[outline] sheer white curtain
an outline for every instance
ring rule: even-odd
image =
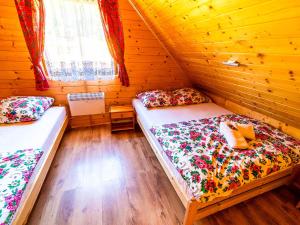
[[[114,63],[108,49],[103,30],[97,0],[45,0],[46,17],[45,32],[45,61],[49,77],[53,80],[67,81],[86,80],[109,79],[113,78],[115,73],[114,68]]]

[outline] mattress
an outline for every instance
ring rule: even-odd
[[[21,199],[20,205],[19,205],[14,217],[19,213],[19,210],[24,203],[25,199],[29,196],[29,192],[34,184],[40,173],[41,168],[50,152],[52,145],[54,142],[62,127],[67,115],[65,107],[50,107],[39,120],[32,122],[20,123],[4,125],[0,125],[0,151],[6,152],[11,151],[27,149],[36,149],[40,148],[43,150],[43,154],[41,158],[37,164],[32,174]]]
[[[177,122],[199,119],[209,118],[224,115],[231,114],[233,113],[213,103],[206,103],[190,105],[179,106],[167,107],[160,107],[156,108],[148,109],[144,106],[140,100],[134,98],[133,105],[144,126],[146,125],[149,130],[153,126],[160,125]]]
[[[177,180],[177,182],[180,186],[181,192],[186,194],[185,197],[187,199],[194,199],[193,195],[189,189],[187,184],[168,158],[164,152],[161,146],[156,139],[154,135],[149,131],[152,126],[167,124],[168,123],[186,121],[198,119],[210,118],[223,115],[233,114],[233,113],[213,103],[206,103],[191,105],[158,108],[148,109],[144,106],[140,100],[134,98],[133,103],[133,107],[135,108],[138,122],[142,124],[148,135],[151,139],[152,144],[154,144],[155,148],[160,150],[156,152],[161,155],[164,161],[167,164],[168,170],[173,177]]]
[[[45,151],[50,148],[51,145],[66,116],[66,112],[65,107],[50,107],[39,120],[33,122],[25,123],[19,123],[0,126],[0,151],[7,151],[19,149],[36,148],[41,148]]]

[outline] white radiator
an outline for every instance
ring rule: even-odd
[[[70,108],[71,115],[74,116],[89,115],[100,114],[105,113],[105,103],[104,92],[99,92],[95,93],[76,93],[68,94],[68,101]]]

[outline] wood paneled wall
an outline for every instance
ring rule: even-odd
[[[277,0],[262,1],[258,0],[234,0],[230,1],[212,0],[195,1],[191,0],[129,0],[137,10],[151,26],[159,38],[190,77],[193,83],[208,91],[222,96],[232,101],[289,124],[300,127],[300,2],[292,0],[281,1]],[[228,59],[234,59],[241,63],[241,67],[232,67],[221,64]]]
[[[12,95],[46,95],[55,97],[57,104],[66,104],[66,94],[74,92],[86,92],[105,91],[107,110],[110,104],[130,104],[131,100],[138,91],[156,88],[168,88],[190,86],[189,80],[184,74],[176,62],[167,52],[151,32],[128,2],[127,0],[120,0],[120,11],[123,23],[125,39],[125,58],[131,84],[130,87],[122,87],[118,78],[111,81],[93,81],[71,82],[67,83],[63,82],[50,82],[51,87],[48,91],[42,92],[36,91],[29,58],[29,54],[23,36],[13,0],[0,1],[0,98]],[[105,122],[109,118],[106,116],[95,117],[89,120],[90,121],[94,119],[98,121],[102,118]]]

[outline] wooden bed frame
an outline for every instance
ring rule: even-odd
[[[37,174],[36,173],[35,178],[26,191],[26,195],[22,199],[12,222],[12,225],[21,225],[26,224],[28,218],[40,191],[43,183],[46,177],[48,171],[53,160],[60,143],[60,142],[67,127],[68,123],[69,120],[67,114],[64,120],[64,121],[56,135],[55,139],[46,155],[45,155],[42,163]]]
[[[156,156],[160,163],[178,195],[186,209],[183,225],[193,225],[195,221],[203,218],[219,211],[227,208],[251,198],[264,193],[285,184],[289,184],[292,178],[292,172],[293,168],[288,168],[284,170],[277,172],[263,178],[254,181],[248,184],[246,184],[232,192],[229,196],[223,197],[219,197],[210,202],[204,203],[199,202],[194,199],[190,199],[185,192],[181,187],[176,178],[172,174],[169,169],[167,164],[162,156],[160,152],[161,151],[154,142],[150,130],[146,129],[137,114],[137,121],[146,137]]]

